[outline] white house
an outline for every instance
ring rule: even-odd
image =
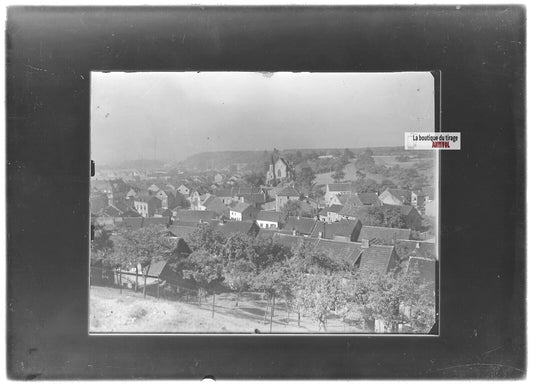
[[[260,228],[269,229],[279,229],[281,221],[281,213],[273,211],[261,211],[257,214],[256,221]]]

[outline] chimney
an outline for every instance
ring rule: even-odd
[[[420,248],[420,244],[418,241],[416,244],[416,249],[419,249]]]
[[[321,231],[318,233],[318,238],[321,239],[323,238],[323,235]]]
[[[292,231],[292,235],[295,236],[297,235],[297,233],[295,229],[293,227]]]
[[[366,249],[370,248],[369,247],[369,240],[367,239],[362,239],[361,244],[361,248]]]

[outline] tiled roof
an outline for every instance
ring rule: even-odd
[[[104,215],[106,215],[112,217],[117,217],[121,215],[123,213],[118,208],[112,205],[110,205],[103,211]]]
[[[181,221],[188,222],[192,222],[196,223],[205,222],[216,218],[216,213],[212,211],[206,211],[184,210],[177,210],[176,213],[175,219]]]
[[[273,211],[260,211],[257,216],[257,220],[275,222],[280,222],[281,218],[281,213]]]
[[[212,211],[217,213],[218,215],[222,215],[228,213],[229,213],[228,207],[222,202],[222,200],[215,196],[210,196],[203,204],[206,208],[208,211]]]
[[[181,238],[185,238],[194,232],[199,227],[195,226],[191,226],[183,225],[179,223],[178,224],[174,224],[170,225],[168,229],[175,237]]]
[[[340,210],[339,215],[353,217],[359,219],[363,217],[367,212],[367,208],[360,206],[346,205]]]
[[[331,184],[327,184],[327,190],[330,192],[338,192],[349,191],[353,191],[353,184],[351,183],[329,183]]]
[[[319,233],[322,233],[322,238],[329,239],[335,239],[335,237],[344,237],[349,239],[354,233],[357,234],[356,230],[361,228],[361,223],[357,220],[342,220],[344,221],[334,222],[329,224],[324,222],[318,221],[315,226],[311,235],[313,237],[319,237]]]
[[[273,239],[274,235],[280,230],[274,229],[261,228],[258,233],[257,237],[260,238],[267,238],[272,237]]]
[[[381,205],[381,201],[380,201],[378,196],[376,193],[368,192],[366,193],[360,193],[357,195],[360,201],[365,205],[372,205],[377,206]]]
[[[436,259],[436,246],[434,242],[419,241],[413,240],[398,240],[395,246],[398,253],[401,259],[405,259],[410,256],[414,256],[427,258]]]
[[[259,231],[257,226],[254,222],[238,221],[227,221],[224,223],[218,223],[213,225],[214,229],[224,234],[229,235],[237,233],[247,234],[250,235],[254,230]]]
[[[381,273],[385,273],[391,269],[397,262],[391,262],[394,255],[394,246],[371,245],[368,249],[363,249],[363,253],[361,259],[359,270],[364,272],[365,271],[373,271]]]
[[[147,275],[150,276],[160,276],[167,264],[167,262],[162,260],[163,261],[158,261],[150,264]],[[146,272],[146,268],[142,271]]]
[[[411,202],[411,192],[410,190],[396,189],[388,188],[387,191],[389,192],[398,199],[401,200],[403,196],[404,200],[404,201]]]
[[[366,226],[362,226],[361,230],[357,239],[360,243],[363,239],[368,240],[371,244],[390,245],[394,245],[395,241],[402,239],[409,239],[411,234],[411,229],[390,228],[384,227]]]
[[[295,189],[294,188],[289,186],[284,188],[279,192],[278,191],[277,196],[281,196],[298,197],[298,198],[300,197],[300,193]]]
[[[393,267],[396,262],[392,262],[392,259],[395,255],[393,246],[383,246],[375,245],[368,248],[362,248],[362,243],[351,242],[347,242],[288,235],[277,233],[274,237],[274,241],[282,245],[293,249],[303,243],[308,244],[312,250],[323,253],[335,262],[352,266],[359,260],[359,271],[373,271],[385,273]]]
[[[397,206],[385,204],[382,206],[383,210],[390,209],[399,208],[402,215],[409,215],[414,209],[414,212],[420,216],[420,215],[416,209],[412,206],[408,205],[403,205]]]
[[[240,186],[242,187],[237,187],[233,189],[232,190],[233,195],[232,196],[244,194],[250,194],[261,193],[261,189],[260,187],[248,186]]]
[[[343,206],[341,205],[334,204],[325,209],[327,210],[327,212],[337,213],[338,214],[342,210]]]
[[[251,206],[249,203],[238,202],[230,208],[230,210],[238,213],[242,213]]]
[[[266,199],[264,193],[252,193],[248,194],[237,194],[238,197],[243,198],[244,202],[252,204],[261,204],[266,202]]]
[[[294,229],[298,233],[308,235],[312,233],[314,227],[316,222],[316,218],[311,218],[299,217],[289,216],[283,229],[282,230],[292,232]]]
[[[215,189],[214,195],[220,197],[233,197],[233,190],[231,189],[217,189],[216,191]]]

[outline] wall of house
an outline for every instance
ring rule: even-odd
[[[269,228],[278,228],[278,222],[274,222],[263,220],[258,220],[257,222],[259,226],[259,227],[268,229]]]
[[[238,212],[232,211],[230,211],[230,218],[231,220],[235,220],[242,221],[242,214]]]
[[[134,201],[134,206],[137,212],[143,217],[148,217],[148,203],[144,202]]]
[[[402,201],[393,196],[390,192],[386,191],[379,196],[379,198],[383,204],[396,205],[402,205],[403,203]]]

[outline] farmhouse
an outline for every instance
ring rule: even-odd
[[[242,221],[251,220],[255,219],[256,215],[257,215],[258,211],[255,207],[249,204],[241,202],[239,202],[230,207],[229,215],[231,220]]]
[[[256,237],[260,229],[255,221],[228,221],[224,222],[212,222],[211,225],[215,230],[221,232],[227,236],[235,234],[243,234],[251,236]]]
[[[156,209],[162,208],[162,201],[155,196],[152,196],[146,193],[142,192],[137,195],[134,200],[134,208],[141,216],[146,217],[150,217],[154,216]]]
[[[352,194],[356,193],[356,188],[354,183],[331,183],[326,185],[326,192],[324,198],[327,205],[330,205],[332,201],[337,195],[346,194]]]
[[[298,217],[293,216],[289,216],[287,219],[285,224],[283,228],[283,232],[289,234],[306,236],[310,236],[315,228],[315,223],[318,221],[314,218]]]
[[[317,221],[310,237],[318,238],[341,241],[356,241],[362,227],[361,221],[347,220],[337,222],[329,223]]]
[[[395,245],[396,241],[400,239],[404,239],[409,240],[411,233],[411,229],[406,229],[379,227],[363,225],[361,229],[357,241],[360,242],[363,240],[368,240],[370,244],[389,245]]]
[[[289,186],[284,188],[280,191],[276,193],[276,212],[280,212],[283,207],[290,201],[294,201],[299,200],[300,196],[300,193],[294,188]]]
[[[370,245],[367,240],[362,243],[338,241],[313,238],[307,238],[277,233],[274,237],[274,241],[293,249],[304,244],[308,246],[312,251],[323,253],[331,259],[339,264],[351,268],[353,271],[387,273],[395,269],[399,264],[399,258],[393,246]]]
[[[271,211],[260,211],[257,215],[256,219],[258,224],[261,228],[275,229],[279,229],[281,224],[281,215],[279,212]]]
[[[396,189],[387,188],[384,192],[379,195],[379,198],[383,204],[394,205],[398,206],[401,205],[410,205],[412,198],[412,193],[410,190]]]

